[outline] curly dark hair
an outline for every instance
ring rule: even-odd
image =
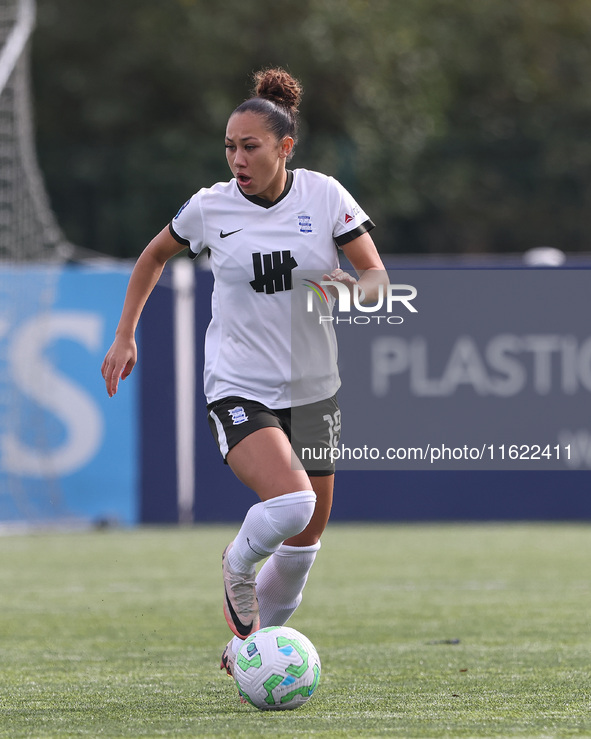
[[[280,68],[268,68],[255,73],[254,77],[255,85],[253,89],[253,96],[266,98],[295,112],[297,111],[303,94],[303,89],[299,81],[293,77],[287,72]]]
[[[296,144],[299,125],[299,105],[302,97],[303,89],[299,81],[286,71],[280,68],[269,68],[258,71],[254,75],[255,85],[253,89],[253,96],[238,106],[232,113],[252,112],[262,116],[265,120],[270,132],[271,130],[279,141],[286,136],[290,136]]]

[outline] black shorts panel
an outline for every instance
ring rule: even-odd
[[[248,435],[262,428],[275,427],[283,430],[309,476],[328,476],[335,472],[335,464],[330,452],[331,448],[337,445],[340,437],[340,410],[335,396],[319,402],[293,408],[279,409],[271,409],[259,402],[235,396],[231,396],[207,405],[209,426],[226,463],[226,456],[233,447]]]

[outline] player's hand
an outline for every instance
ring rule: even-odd
[[[102,363],[101,372],[106,384],[106,389],[109,397],[113,397],[116,393],[118,389],[119,379],[123,380],[128,377],[136,363],[137,359],[137,346],[134,338],[126,339],[118,336],[111,346]]]
[[[323,275],[323,281],[331,281],[343,283],[347,286],[352,295],[354,286],[358,282],[356,278],[338,267],[328,275],[327,274]],[[338,297],[338,291],[329,286],[328,289],[334,297]]]

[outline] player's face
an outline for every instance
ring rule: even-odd
[[[225,140],[227,161],[233,174],[244,193],[248,195],[255,195],[270,201],[276,200],[284,189],[285,183],[285,161],[293,146],[293,139],[286,137],[279,142],[273,132],[269,131],[265,124],[265,119],[261,115],[249,111],[233,114],[228,121]]]

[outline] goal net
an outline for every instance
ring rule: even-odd
[[[58,478],[50,474],[36,475],[20,470],[14,454],[15,444],[43,450],[50,448],[52,430],[47,416],[32,402],[30,390],[47,381],[43,376],[27,376],[27,363],[22,361],[22,340],[18,341],[19,330],[33,317],[37,318],[45,316],[53,304],[59,272],[57,268],[71,250],[58,227],[50,207],[37,162],[35,150],[29,74],[29,51],[31,35],[35,24],[35,0],[0,0],[0,527],[17,522],[35,523],[64,517]]]
[[[35,153],[30,95],[28,46],[35,20],[35,0],[0,0],[0,254],[3,261],[58,260],[65,243],[52,214],[38,168]]]

